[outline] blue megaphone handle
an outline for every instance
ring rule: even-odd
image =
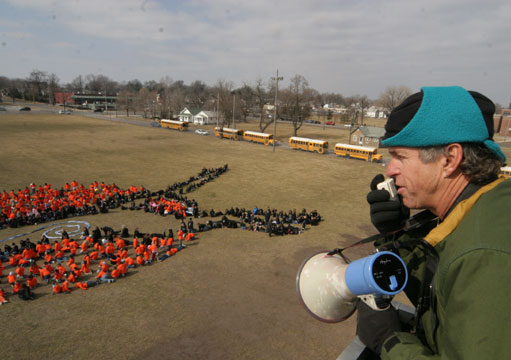
[[[366,295],[370,294],[377,295],[395,295],[403,290],[407,283],[408,277],[406,266],[401,258],[397,255],[388,251],[382,251],[360,259],[355,260],[348,265],[345,272],[345,276],[346,284],[351,292],[355,295]],[[375,270],[379,263],[387,263],[390,260],[394,266],[388,267],[380,267],[381,271]],[[377,282],[375,276],[380,277],[380,286]],[[391,271],[388,274],[384,274],[387,270]],[[401,274],[398,280],[397,272]],[[385,284],[384,288],[381,287]]]

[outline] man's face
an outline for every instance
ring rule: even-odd
[[[395,147],[389,147],[389,154],[393,157],[387,167],[387,176],[395,179],[395,183],[398,188],[398,194],[402,196],[404,205],[411,209],[434,209],[438,206],[439,200],[440,188],[442,177],[441,156],[438,160],[428,163],[423,163],[419,157],[420,151],[418,148]]]

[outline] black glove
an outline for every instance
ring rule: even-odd
[[[370,205],[370,213],[371,221],[381,234],[392,232],[401,228],[410,215],[410,210],[402,204],[400,196],[398,196],[398,199],[390,200],[390,193],[385,190],[377,190],[377,184],[385,180],[383,174],[378,174],[373,179],[370,186],[372,191],[367,194],[367,200]]]
[[[401,325],[399,321],[397,310],[392,305],[386,310],[376,311],[360,300],[357,304],[358,315],[357,316],[357,328],[356,333],[362,343],[368,348],[379,355],[385,341],[396,331],[401,331]]]

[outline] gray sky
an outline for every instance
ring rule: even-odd
[[[233,82],[236,87],[274,76],[277,69],[285,79],[280,86],[287,86],[290,78],[297,74],[305,76],[311,87],[321,92],[336,92],[346,96],[360,94],[375,99],[388,86],[405,85],[417,92],[421,86],[461,85],[469,90],[476,90],[507,107],[511,99],[511,73],[509,66],[511,55],[511,2],[504,0],[316,0],[312,1],[226,0],[155,1],[139,0],[0,0],[0,76],[25,78],[35,69],[57,74],[62,83],[71,82],[77,75],[102,74],[120,82],[134,79],[159,81],[164,76],[190,83],[198,79],[212,86],[220,79]]]

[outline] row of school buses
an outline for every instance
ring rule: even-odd
[[[214,133],[216,137],[228,139],[237,141],[242,140],[268,145],[272,145],[274,142],[273,134],[270,134],[223,127],[214,127]],[[339,156],[361,159],[370,162],[381,162],[382,158],[381,154],[377,154],[377,148],[354,145],[349,144],[337,143],[334,148],[334,153]],[[323,140],[312,139],[300,137],[290,137],[288,141],[289,147],[292,149],[302,150],[322,154],[328,153],[328,142]],[[188,123],[179,121],[162,119],[160,122],[162,127],[176,130],[183,131],[188,127]],[[501,167],[500,176],[507,178],[511,178],[511,166]]]
[[[266,145],[273,144],[274,140],[272,134],[263,133],[222,127],[215,127],[214,132],[217,137],[235,140],[246,140],[246,141],[262,143]],[[371,162],[378,162],[382,159],[381,154],[377,154],[377,148],[337,143],[334,148],[334,152],[336,155],[361,159]],[[327,141],[300,137],[290,137],[288,141],[289,147],[292,149],[302,150],[322,154],[328,153],[329,144]]]
[[[241,140],[267,145],[273,145],[274,141],[273,134],[236,129],[224,127],[215,127],[214,132],[215,136],[236,141]],[[382,155],[377,153],[377,148],[338,143],[334,146],[334,153],[339,156],[361,159],[370,162],[380,162],[382,159]],[[288,144],[291,149],[301,150],[323,154],[328,153],[329,144],[327,141],[300,137],[289,137]],[[161,127],[166,128],[183,131],[188,127],[188,123],[174,120],[160,119]]]

